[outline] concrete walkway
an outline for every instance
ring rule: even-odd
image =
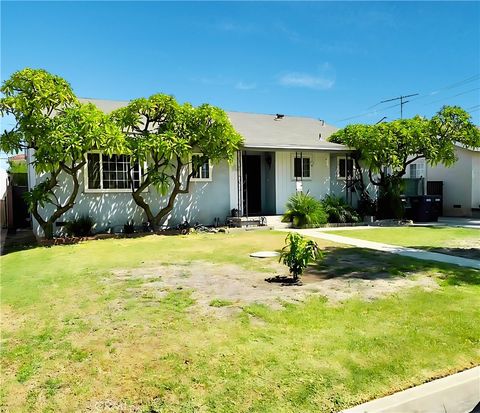
[[[471,413],[480,400],[480,366],[443,378],[382,398],[374,400],[344,411],[342,413]]]
[[[418,259],[452,264],[464,267],[479,269],[480,271],[480,261],[476,260],[444,254],[426,251],[418,249],[398,246],[357,239],[331,234],[320,229],[287,229],[280,228],[277,230],[286,231],[294,231],[306,236],[317,238],[341,244],[351,245],[360,248],[364,248],[387,252]]]

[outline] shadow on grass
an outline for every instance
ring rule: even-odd
[[[408,248],[414,248],[432,252],[461,257],[476,260],[480,260],[480,248],[470,248],[448,247],[442,247],[420,246],[412,246]]]
[[[449,285],[459,285],[463,284],[480,285],[480,271],[473,269],[431,261],[419,260],[384,252],[352,247],[328,247],[323,250],[325,256],[315,264],[310,266],[302,279],[306,281],[318,281],[322,279],[340,278],[345,279],[361,279],[366,280],[389,279],[399,277],[415,276],[418,272],[437,277],[440,282]]]

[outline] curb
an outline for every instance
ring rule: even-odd
[[[455,374],[412,388],[396,393],[392,395],[371,401],[343,411],[340,413],[469,413],[474,411],[475,407],[480,402],[480,367],[476,367],[471,369]]]

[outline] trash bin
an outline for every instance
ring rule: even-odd
[[[416,196],[410,197],[411,213],[411,219],[415,222],[437,222],[442,210],[442,196],[426,195],[423,196]]]

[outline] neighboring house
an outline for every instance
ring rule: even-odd
[[[326,141],[328,137],[336,131],[335,127],[313,118],[233,112],[228,112],[234,128],[244,137],[244,144],[231,165],[224,161],[216,165],[204,164],[192,180],[190,194],[178,195],[174,209],[163,224],[171,227],[186,220],[192,223],[198,222],[207,225],[213,224],[216,218],[222,223],[236,209],[241,216],[276,215],[284,213],[287,199],[298,190],[308,191],[319,199],[330,193],[345,195],[345,179],[352,167],[346,156],[349,152],[347,147]],[[65,221],[88,213],[95,221],[97,231],[109,229],[119,231],[127,221],[132,220],[139,226],[145,221],[143,210],[135,204],[130,192],[126,173],[129,162],[128,156],[118,154],[111,157],[97,153],[87,154],[87,164],[80,175],[81,190],[76,201],[76,205],[60,219]],[[107,113],[129,103],[123,102],[87,99]],[[159,209],[167,200],[158,194],[154,188],[150,188],[145,195],[149,201],[157,204]],[[29,186],[33,186],[41,180],[30,166],[29,171]],[[134,177],[137,181],[141,179],[140,167]],[[34,221],[34,231],[40,235],[39,226]]]
[[[435,166],[431,166],[423,159],[417,160],[408,166],[404,177],[407,182],[406,189],[406,195],[443,195],[443,216],[452,216],[469,217],[480,214],[480,148],[472,149],[468,149],[458,144],[455,149],[457,160],[452,166],[448,167],[440,164]]]
[[[428,182],[443,182],[443,215],[448,216],[460,216],[469,217],[480,214],[480,148],[470,149],[457,145],[456,150],[457,161],[452,167],[446,167],[442,165],[433,166],[427,166],[426,171],[427,189],[428,187]]]

